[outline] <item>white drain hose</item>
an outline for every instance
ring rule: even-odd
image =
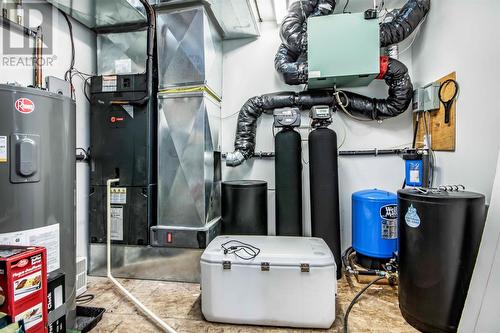
[[[163,329],[165,332],[172,333],[177,333],[175,330],[162,320],[154,313],[143,304],[112,276],[111,269],[111,184],[119,182],[119,179],[109,179],[107,182],[107,277],[131,302],[135,304],[138,309],[159,327]]]

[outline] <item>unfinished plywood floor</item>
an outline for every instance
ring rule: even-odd
[[[140,300],[180,333],[252,333],[263,332],[282,333],[291,332],[295,333],[318,332],[342,332],[342,318],[345,310],[354,296],[362,287],[356,283],[343,279],[338,283],[337,318],[330,330],[310,330],[219,324],[204,321],[200,307],[200,289],[198,284],[162,282],[122,279],[121,282]],[[372,286],[365,294],[351,312],[349,320],[350,332],[368,332],[385,333],[389,332],[408,333],[418,332],[406,323],[400,313],[397,301],[397,289],[389,286]],[[89,288],[88,293],[95,294],[95,299],[87,306],[103,307],[107,309],[100,324],[91,333],[138,333],[161,332],[158,328],[152,324],[125,298],[105,278],[89,277]]]

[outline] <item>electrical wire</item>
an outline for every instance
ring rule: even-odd
[[[348,308],[344,317],[344,324],[343,331],[344,333],[348,333],[348,321],[349,315],[353,307],[361,296],[367,290],[373,285],[379,281],[388,277],[386,276],[379,276],[366,285],[361,291],[357,293],[353,300],[351,302]]]
[[[90,84],[89,82],[92,77],[93,76],[88,76],[88,74],[83,73],[75,69],[74,68],[71,78],[73,78],[76,76],[80,78],[83,82],[84,84],[82,90],[84,94],[85,97],[90,104],[91,102],[91,100],[87,92],[87,89],[90,89]],[[72,87],[73,88],[74,88],[73,84]],[[89,77],[84,77],[87,76]]]
[[[346,11],[346,10],[350,2],[350,0],[347,0],[343,9],[343,12],[345,15]]]
[[[233,254],[239,258],[243,260],[252,260],[260,254],[261,250],[253,245],[236,240],[231,240],[220,245],[223,250],[224,250],[224,254],[227,255]],[[242,256],[241,253],[242,251],[246,253],[246,256]]]
[[[346,94],[343,91],[339,90],[334,90],[336,91],[332,94],[336,97],[337,104],[343,112],[351,118],[356,120],[366,122],[370,122],[374,120],[372,119],[367,119],[355,116],[348,111],[347,108],[349,105],[349,101]],[[342,102],[340,96],[341,92],[344,95],[346,102],[344,105]]]
[[[399,52],[399,55],[401,55],[410,49],[413,45],[418,35],[419,35],[422,24],[424,23],[428,15],[425,15],[423,19],[419,24],[417,28],[415,33],[414,34],[413,38],[409,45],[402,51]]]
[[[81,304],[87,304],[94,300],[95,299],[95,295],[93,294],[83,294],[85,295],[81,295],[77,297],[76,298],[76,303]]]
[[[68,28],[71,42],[71,60],[70,64],[69,69],[65,72],[64,79],[72,84],[72,81],[71,74],[74,68],[75,64],[75,47],[73,31],[73,27],[70,19],[66,13],[60,9],[58,9],[59,11],[65,19],[67,23]]]

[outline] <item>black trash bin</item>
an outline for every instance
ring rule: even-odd
[[[227,235],[268,235],[267,222],[268,224],[267,197],[267,182],[254,180],[240,180],[236,181],[226,181],[222,183],[222,234]]]

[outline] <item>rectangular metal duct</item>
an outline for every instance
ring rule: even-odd
[[[101,34],[97,35],[97,59],[98,75],[129,74],[145,73],[146,69],[147,56],[145,52],[147,48],[147,30],[133,32]]]
[[[220,103],[200,87],[198,92],[170,94],[159,94],[158,99],[159,110],[158,117],[158,226],[152,228],[152,245],[167,246],[204,247],[212,236],[207,236],[212,226],[220,219],[220,183],[221,179],[220,158],[220,142],[219,138],[221,121],[220,112]],[[159,237],[158,232],[166,233],[168,229],[171,236]],[[201,237],[198,232],[205,233]]]
[[[206,85],[218,95],[222,97],[222,43],[220,35],[203,5],[193,7],[183,8],[159,8],[157,12],[158,56],[159,90],[170,89],[181,86]]]

